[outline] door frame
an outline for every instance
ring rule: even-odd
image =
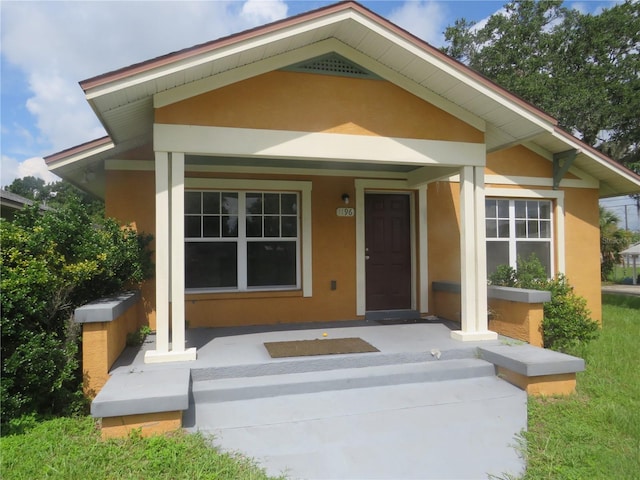
[[[426,311],[428,303],[427,263],[426,208],[426,186],[417,189],[409,187],[407,180],[355,179],[356,200],[356,314],[363,317],[366,312],[366,281],[365,248],[365,193],[390,194],[405,194],[410,196],[410,211],[411,269],[411,309],[417,310],[418,298],[420,298],[420,309]],[[420,226],[416,229],[416,209],[415,204],[416,192],[420,194],[419,211]],[[417,258],[417,239],[416,230],[420,232],[420,263]],[[418,297],[417,286],[422,285],[420,294]]]

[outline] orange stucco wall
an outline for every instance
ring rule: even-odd
[[[85,394],[90,398],[95,397],[110,377],[109,370],[126,346],[127,335],[136,331],[139,327],[143,317],[140,311],[141,302],[136,302],[136,304],[127,309],[122,315],[112,321],[88,323],[83,324],[82,337],[82,353],[83,387]]]
[[[133,431],[137,431],[142,437],[147,437],[155,435],[160,435],[179,430],[182,426],[182,411],[163,412],[102,418],[101,423],[101,435],[102,439],[120,438],[127,438]]]
[[[565,212],[566,274],[570,284],[574,286],[576,293],[586,298],[593,319],[601,321],[602,317],[600,275],[600,235],[599,224],[598,191],[594,189],[575,189],[566,188],[565,193]]]
[[[366,80],[334,76],[275,71],[227,86],[156,110],[156,123],[319,132],[472,142],[481,143],[484,139],[480,131],[389,82],[378,80]]]
[[[517,176],[540,177],[551,178],[553,175],[553,164],[548,160],[540,156],[526,147],[518,145],[513,147],[488,154],[485,172],[488,175],[496,174],[501,175]],[[578,177],[570,173],[566,173],[564,177],[574,179]]]

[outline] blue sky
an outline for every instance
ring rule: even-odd
[[[112,70],[332,3],[327,1],[243,0],[197,2],[179,1],[4,1],[0,2],[0,27],[1,79],[0,186],[7,186],[16,178],[32,175],[51,181],[58,179],[47,171],[42,157],[99,137],[105,134],[86,101],[77,82]],[[423,0],[365,1],[363,5],[438,47],[444,44],[443,30],[459,18],[481,21],[500,9],[505,2],[482,0]],[[591,13],[612,5],[610,0],[566,2],[567,6]]]

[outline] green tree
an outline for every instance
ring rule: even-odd
[[[640,2],[626,1],[596,15],[584,14],[564,7],[561,0],[525,1],[506,3],[503,12],[492,15],[483,27],[462,18],[446,29],[445,38],[451,43],[442,50],[557,118],[562,127],[579,135],[584,141],[632,168],[639,169],[640,109]]]
[[[136,286],[151,273],[150,254],[147,249],[150,237],[138,234],[129,227],[121,228],[114,220],[108,219],[98,222],[77,199],[72,198],[63,207],[40,214],[36,208],[24,209],[11,223],[0,218],[0,267],[2,274],[0,281],[2,382],[0,386],[2,423],[27,413],[54,414],[67,412],[82,399],[77,331],[70,319],[75,308],[94,299]]]

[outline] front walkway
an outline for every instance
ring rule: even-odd
[[[497,377],[494,365],[478,358],[478,346],[499,346],[510,342],[505,339],[480,342],[462,342],[451,339],[450,328],[441,323],[382,325],[372,322],[348,322],[339,324],[239,328],[193,329],[187,331],[187,347],[198,347],[197,361],[158,365],[143,364],[145,350],[153,347],[152,338],[139,350],[127,350],[114,366],[112,374],[139,372],[185,367],[191,370],[191,401],[183,420],[186,429],[212,435],[214,445],[226,451],[239,451],[255,459],[272,475],[286,473],[290,478],[345,479],[398,479],[483,478],[522,473],[525,464],[516,447],[519,433],[526,428],[526,393]],[[374,353],[271,359],[263,342],[358,337],[381,350]]]

